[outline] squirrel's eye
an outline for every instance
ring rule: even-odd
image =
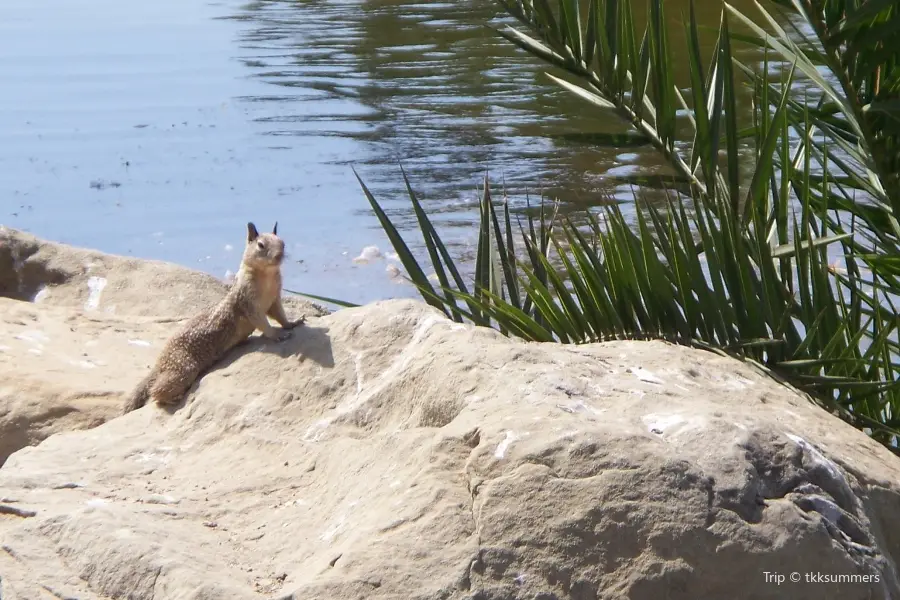
[[[264,243],[261,241],[260,240],[257,244],[259,249],[264,249],[265,247]]]

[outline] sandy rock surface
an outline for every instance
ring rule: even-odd
[[[30,235],[0,226],[0,466],[11,453],[27,445],[34,445],[55,432],[91,428],[119,414],[122,398],[152,363],[159,348],[186,317],[219,301],[228,289],[222,280],[168,263],[131,259],[40,240]],[[324,313],[310,304],[291,297],[285,299],[290,315]]]
[[[0,470],[0,598],[22,600],[49,598],[214,599],[607,599],[802,598],[883,599],[900,597],[900,461],[876,443],[744,363],[658,342],[619,342],[578,347],[521,343],[484,329],[455,324],[417,301],[382,302],[312,318],[284,344],[254,340],[235,351],[195,387],[184,404],[169,412],[151,405],[91,429],[59,433],[11,455]],[[96,399],[120,395],[141,377],[161,339],[163,313],[151,307],[99,317],[79,306],[5,301],[3,311],[77,350],[92,340],[119,359],[114,368],[65,365],[62,356],[44,373],[20,350],[0,364],[5,393],[42,400],[58,394]],[[809,582],[807,576],[855,576],[854,582]],[[144,262],[138,269],[174,268]]]

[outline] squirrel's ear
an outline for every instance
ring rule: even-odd
[[[278,224],[276,220],[272,233],[275,235],[277,235],[277,226]]]
[[[259,235],[255,225],[251,222],[248,222],[247,226],[248,230],[248,242],[251,242],[257,239],[258,235]]]

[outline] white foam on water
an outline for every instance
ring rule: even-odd
[[[364,247],[359,255],[352,259],[354,263],[365,264],[383,257],[383,254],[377,246],[372,245]]]

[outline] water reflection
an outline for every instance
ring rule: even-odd
[[[385,261],[360,266],[352,261],[363,246],[387,244],[350,171],[351,163],[380,196],[409,239],[413,225],[397,163],[401,159],[456,257],[467,258],[472,252],[475,188],[488,168],[497,189],[504,183],[516,202],[524,203],[524,189],[555,195],[577,207],[602,202],[606,193],[631,201],[630,191],[611,177],[663,173],[657,154],[634,142],[621,123],[557,89],[542,75],[544,67],[485,27],[498,21],[499,9],[493,0],[467,0],[439,3],[405,0],[327,0],[243,2],[239,0],[164,0],[146,3],[4,0],[0,22],[0,78],[6,85],[0,106],[0,222],[47,238],[115,253],[181,263],[219,276],[235,268],[245,221],[280,222],[292,256],[284,271],[288,287],[359,302],[416,293],[389,280]],[[686,0],[666,1],[673,26],[673,47],[681,47],[679,16]],[[697,0],[708,26],[717,22],[722,0]],[[683,76],[684,61],[674,61]]]
[[[286,147],[302,144],[310,134],[342,136],[366,142],[363,155],[340,158],[355,165],[378,196],[398,199],[394,215],[402,226],[411,226],[412,215],[401,202],[402,190],[397,161],[401,161],[432,212],[466,223],[473,217],[474,188],[486,170],[514,196],[523,196],[527,189],[582,206],[602,203],[610,197],[632,200],[628,177],[670,173],[657,154],[626,134],[628,128],[612,116],[597,111],[553,85],[543,76],[544,66],[498,36],[486,24],[500,25],[505,19],[496,2],[485,0],[454,2],[311,0],[304,2],[252,2],[234,16],[247,25],[239,40],[241,59],[252,77],[272,84],[272,95],[243,98],[252,108],[254,121]],[[673,26],[673,48],[682,49],[680,14],[688,2],[680,1],[666,3]],[[698,2],[704,25],[717,26],[721,1]],[[678,80],[687,82],[686,61],[675,60]]]

